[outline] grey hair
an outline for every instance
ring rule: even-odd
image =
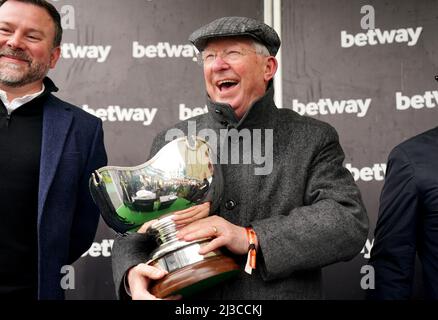
[[[259,54],[265,56],[271,56],[271,55],[266,47],[266,46],[259,42],[255,40],[252,40],[252,45],[254,48],[257,54]]]

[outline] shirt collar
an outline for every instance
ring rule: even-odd
[[[31,101],[44,93],[46,90],[50,92],[54,91],[58,91],[58,88],[54,84],[50,78],[45,77],[42,84],[42,89],[35,93],[22,96],[14,99],[10,102],[8,101],[6,92],[0,89],[0,98],[7,110],[8,114],[10,114],[17,109],[23,105]]]

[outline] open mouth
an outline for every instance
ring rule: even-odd
[[[217,82],[217,87],[219,88],[220,92],[224,92],[233,88],[238,85],[239,82],[235,80],[231,80],[227,79],[228,80],[222,80]]]

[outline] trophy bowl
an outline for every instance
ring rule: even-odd
[[[155,244],[153,248],[148,248],[149,256],[148,264],[169,272],[163,279],[153,281],[149,291],[160,299],[177,294],[187,297],[213,286],[235,275],[240,269],[233,259],[216,250],[204,255],[198,253],[200,247],[209,243],[211,237],[188,242],[176,239],[177,227],[172,219],[173,213],[210,200],[213,208],[219,203],[223,187],[220,166],[215,164],[215,157],[207,142],[199,137],[182,137],[169,142],[149,161],[134,167],[105,166],[95,171],[90,179],[90,190],[93,198],[100,209],[102,217],[108,226],[119,234],[135,232],[147,221],[158,219],[147,231],[145,235],[154,241],[147,242]]]

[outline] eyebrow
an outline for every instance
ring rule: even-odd
[[[44,31],[32,28],[28,28],[30,29],[26,29],[26,33],[37,33],[44,36],[45,35]],[[0,24],[3,24],[10,27],[14,27],[15,25],[9,22],[5,21],[0,21]]]

